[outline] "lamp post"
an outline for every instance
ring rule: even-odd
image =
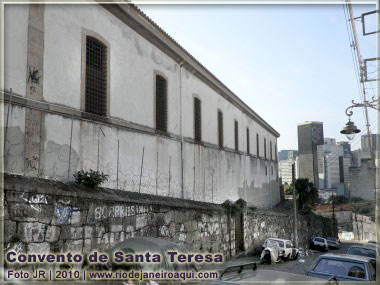
[[[351,116],[353,115],[353,108],[359,107],[363,107],[367,108],[368,107],[376,110],[379,111],[379,99],[375,99],[373,96],[371,101],[366,100],[362,103],[355,103],[353,99],[352,101],[352,105],[347,108],[345,112],[348,117],[348,121],[343,129],[340,133],[345,134],[349,140],[351,140],[355,137],[356,133],[359,133],[360,131],[351,120]],[[369,138],[369,146],[371,150],[371,143]]]

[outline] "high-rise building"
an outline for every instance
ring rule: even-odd
[[[292,159],[296,159],[296,158],[298,155],[298,151],[296,150],[282,150],[278,153],[279,161],[284,160]]]
[[[361,149],[364,151],[370,151],[369,146],[368,134],[361,136]],[[380,136],[379,134],[371,134],[371,144],[375,151],[376,149],[377,151],[377,143],[379,142]]]
[[[346,149],[343,143],[337,144],[335,139],[325,138],[324,140],[325,144],[317,146],[318,158],[319,190],[326,190],[339,189],[339,195],[345,195],[348,188],[348,184],[349,168],[351,165],[351,155],[345,153],[345,149],[347,151],[347,146]]]
[[[351,144],[349,142],[345,141],[340,141],[342,142],[337,142],[337,145],[339,145],[343,146],[343,151],[345,155],[351,155]]]
[[[323,122],[306,122],[304,123],[298,124],[298,144],[299,166],[299,178],[307,178],[314,183],[317,188],[319,188],[318,166],[317,145],[324,145]]]
[[[279,161],[279,177],[283,178],[282,179],[282,183],[284,184],[286,183],[291,184],[292,182],[292,165],[295,164],[295,179],[299,178],[298,177],[297,173],[298,171],[297,159],[293,159],[292,158],[288,159]]]

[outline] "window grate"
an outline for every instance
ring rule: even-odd
[[[277,144],[275,144],[275,159],[277,162],[277,157],[278,153],[277,148]]]
[[[272,146],[272,142],[270,142],[270,159],[273,160]]]
[[[247,154],[250,154],[250,137],[249,128],[246,129],[247,143]]]
[[[156,129],[161,131],[163,132],[167,132],[167,81],[161,76],[157,75],[156,78]]]
[[[223,135],[223,113],[220,111],[218,111],[218,143],[219,147],[223,147],[223,142],[224,144],[223,140],[224,136]]]
[[[107,116],[107,47],[95,38],[88,36],[86,38],[86,75],[85,98],[85,111],[88,112],[103,116]]]
[[[235,142],[235,150],[237,151],[239,150],[238,145],[239,144],[238,137],[238,123],[235,119],[234,126]]]
[[[194,140],[200,142],[201,140],[201,102],[198,98],[194,98]]]

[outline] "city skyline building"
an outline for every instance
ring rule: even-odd
[[[299,165],[299,178],[307,178],[319,189],[318,162],[317,146],[324,144],[323,123],[315,121],[309,121],[302,123],[298,124],[297,128],[298,132],[298,143]]]
[[[296,150],[282,150],[278,152],[278,157],[279,161],[284,160],[292,159],[296,159],[296,158],[298,155],[298,151]]]

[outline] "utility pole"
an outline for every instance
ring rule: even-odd
[[[364,74],[363,76],[364,66],[362,60],[358,41],[357,37],[355,21],[353,13],[352,6],[350,0],[347,0],[347,6],[349,13],[350,18],[349,20],[352,28],[353,36],[353,46],[356,53],[357,58],[359,66],[360,77],[360,81],[362,85],[364,109],[365,113],[366,124],[368,137],[368,144],[374,168],[375,166],[376,168],[375,161],[375,157],[372,145],[370,127],[367,104],[365,104],[367,101],[366,95],[366,91],[363,83],[364,81]]]
[[[333,191],[332,194],[332,198],[333,196],[332,203],[332,209],[333,213],[332,214],[332,223],[333,231],[333,235],[334,239],[336,237],[335,234],[335,203],[334,198],[335,196]]]
[[[294,218],[294,239],[295,247],[298,248],[298,228],[297,209],[297,198],[295,185],[296,181],[295,176],[295,165],[293,162],[292,167],[292,173],[293,191],[293,200]]]

